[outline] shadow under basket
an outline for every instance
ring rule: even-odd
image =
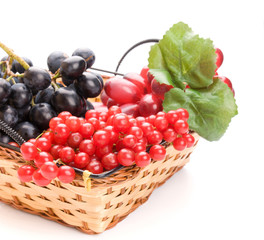
[[[113,227],[142,204],[147,201],[154,189],[160,186],[175,173],[181,169],[186,164],[198,141],[199,137],[196,133],[192,133],[195,138],[195,145],[180,152],[174,149],[171,145],[166,147],[167,153],[165,160],[161,161],[154,161],[143,169],[136,166],[126,167],[105,178],[99,179],[91,179],[91,189],[89,192],[85,187],[84,181],[78,173],[76,179],[70,184],[64,184],[58,180],[54,180],[46,187],[39,187],[32,182],[28,183],[22,183],[17,176],[17,169],[26,163],[20,153],[4,147],[0,147],[0,201],[10,205],[16,208],[60,223],[69,226],[74,227],[88,234],[97,234]]]

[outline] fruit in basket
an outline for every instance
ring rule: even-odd
[[[59,51],[55,51],[53,52],[48,56],[47,63],[49,70],[53,73],[54,73],[59,69],[61,64],[64,60],[68,58],[68,55],[66,53]]]
[[[84,59],[85,59],[86,64],[86,68],[91,68],[95,61],[95,55],[93,51],[91,49],[87,48],[79,48],[77,49],[73,52],[72,56],[79,56],[83,58]]]

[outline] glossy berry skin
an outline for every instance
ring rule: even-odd
[[[140,167],[144,167],[150,164],[151,160],[151,158],[149,154],[147,152],[143,151],[144,152],[140,152],[135,155],[135,161],[136,165]]]
[[[72,114],[68,111],[63,111],[59,113],[58,117],[60,118],[65,122],[68,118],[72,116]]]
[[[187,122],[183,120],[179,119],[181,120],[176,121],[174,125],[174,129],[176,132],[177,133],[182,135],[183,134],[187,133],[189,130],[189,126]]]
[[[35,165],[39,168],[41,168],[44,163],[47,162],[52,162],[53,160],[53,158],[51,154],[47,152],[43,151],[42,152],[38,152],[37,156],[36,156],[34,161]]]
[[[87,48],[79,48],[77,49],[73,52],[72,56],[79,56],[83,58],[84,60],[85,58],[86,64],[86,68],[91,68],[95,61],[95,55],[94,53],[91,49]]]
[[[0,142],[8,144],[8,143],[12,141],[12,139],[10,137],[0,130]]]
[[[40,171],[41,175],[45,178],[49,180],[52,180],[56,178],[58,174],[59,169],[55,163],[48,161],[50,162],[46,162],[41,166]]]
[[[46,70],[36,67],[32,66],[34,67],[31,67],[27,70],[25,71],[24,76],[24,82],[26,86],[32,90],[38,91],[47,88],[51,83],[51,78],[49,74]]]
[[[70,129],[65,124],[61,123],[62,124],[59,124],[55,127],[54,132],[55,136],[64,140],[67,140],[68,136],[69,138],[70,133]]]
[[[2,78],[0,78],[0,105],[5,103],[6,101],[7,103],[8,98],[11,93],[11,84],[9,82]]]
[[[32,177],[33,180],[36,185],[41,186],[41,187],[46,186],[50,184],[51,180],[49,180],[43,177],[40,171],[40,169],[39,169],[35,171]]]
[[[50,154],[52,155],[53,159],[57,160],[59,158],[59,154],[61,150],[64,146],[62,145],[54,145],[51,147]]]
[[[90,138],[93,134],[95,130],[94,126],[90,123],[86,122],[88,123],[84,123],[80,125],[79,132],[84,138]]]
[[[18,114],[16,110],[16,109],[9,105],[5,105],[0,108],[0,120],[4,121],[5,122],[10,126],[13,127],[17,124],[18,120]]]
[[[68,117],[65,121],[65,123],[69,128],[71,132],[77,132],[79,130],[81,123],[79,118],[74,116],[72,116]]]
[[[135,159],[135,154],[132,150],[125,148],[121,149],[118,153],[117,158],[119,163],[124,166],[130,166],[134,163]]]
[[[66,53],[59,51],[55,51],[53,52],[48,56],[47,63],[49,70],[50,71],[53,73],[54,73],[59,69],[62,62],[67,58],[68,58],[68,55]]]
[[[159,98],[152,94],[145,94],[141,99],[139,103],[139,112],[141,116],[146,117],[150,116],[151,115],[155,115],[160,111],[162,110],[162,102]]]
[[[124,104],[120,106],[120,107],[122,111],[122,113],[124,113],[131,116],[136,117],[140,115],[139,112],[139,105],[137,104],[133,104],[127,103],[129,104]]]
[[[178,118],[185,121],[187,121],[189,117],[189,114],[187,110],[183,108],[180,108],[176,110],[176,114],[180,117]]]
[[[142,95],[147,93],[147,89],[145,85],[144,78],[138,74],[136,73],[128,73],[123,76],[123,78],[128,81],[129,81],[138,87]]]
[[[41,133],[39,129],[33,124],[27,121],[19,123],[18,123],[15,128],[15,129],[19,135],[20,134],[27,142],[29,139],[36,138]]]
[[[147,137],[149,145],[150,144],[159,144],[162,140],[163,137],[162,134],[158,131],[155,130],[153,131],[149,134],[148,135]]]
[[[216,72],[218,68],[222,65],[224,57],[222,52],[219,48],[215,48],[215,52],[217,56],[216,59],[216,65],[217,67]]]
[[[174,141],[176,139],[177,135],[177,134],[173,128],[171,127],[168,128],[164,131],[162,132],[163,136],[163,138],[166,142],[170,142],[169,143]]]
[[[150,149],[149,154],[152,159],[156,161],[160,161],[165,159],[166,155],[166,150],[163,146],[159,145],[153,145]]]
[[[181,151],[185,149],[187,145],[186,141],[183,137],[180,137],[176,138],[173,142],[173,146],[176,150]]]
[[[142,95],[142,94],[138,87],[134,84],[128,81],[124,81],[124,79],[119,77],[114,77],[106,81],[105,86],[105,91],[108,96],[116,102],[120,104],[133,103],[135,103],[139,101]]]
[[[73,161],[74,161],[75,155],[75,154],[74,150],[70,147],[66,147],[62,148],[59,154],[60,158],[63,162],[67,164]]]
[[[34,144],[27,142],[21,145],[20,151],[24,159],[28,161],[33,160],[36,156],[38,152],[37,148]]]
[[[35,144],[36,147],[42,151],[44,151],[49,152],[49,151],[51,147],[51,142],[49,141],[50,140],[43,137],[41,137],[38,139],[37,140]]]
[[[63,61],[62,61],[60,69],[61,74],[67,77],[72,78],[77,78],[82,75],[86,68],[86,64],[85,60],[81,57],[77,56],[73,56],[68,58],[67,58]]]
[[[59,169],[58,176],[57,176],[60,181],[64,183],[71,183],[75,178],[75,173],[74,169],[69,166],[61,166]]]
[[[54,131],[55,128],[58,124],[63,123],[64,123],[64,120],[62,118],[58,117],[55,117],[51,119],[49,123],[49,125],[50,129]]]
[[[195,137],[194,139],[193,135],[189,134],[184,134],[183,137],[184,138],[186,142],[187,148],[189,148],[193,146],[195,142]]]
[[[141,128],[134,126],[133,126],[129,129],[128,134],[134,135],[137,139],[141,139],[143,136],[143,132]]]
[[[25,166],[21,166],[18,170],[18,175],[19,179],[23,182],[28,182],[32,181],[32,177],[34,172],[35,172],[35,170],[32,166],[28,165],[23,165]]]
[[[53,117],[57,116],[57,114],[51,105],[47,103],[38,103],[40,104],[35,104],[31,109],[29,113],[29,118],[31,122],[37,126],[40,130],[44,130],[49,128],[49,122]]]
[[[123,114],[118,114],[114,116],[113,121],[113,125],[115,130],[119,132],[125,132],[130,126],[128,116]]]
[[[108,131],[100,130],[96,132],[95,132],[93,136],[93,141],[95,145],[95,146],[102,147],[109,144],[110,140],[110,136],[111,137]]]
[[[91,156],[92,155],[95,153],[96,149],[96,148],[92,140],[86,139],[84,140],[80,143],[79,148],[80,152],[84,152]]]
[[[110,153],[104,156],[103,157],[101,161],[104,168],[109,171],[110,170],[111,170],[117,167],[118,166],[119,166],[118,160],[117,159],[117,155],[114,153]]]
[[[75,83],[75,87],[78,93],[85,98],[93,98],[99,96],[102,90],[102,85],[100,81],[97,77],[97,76],[93,74],[88,72],[84,72],[77,80]]]
[[[25,72],[25,69],[24,68],[19,62],[15,61],[14,64],[14,66],[17,72],[21,73],[20,74]],[[34,65],[33,64],[31,60],[25,57],[22,57],[22,58],[30,67]]]
[[[25,121],[29,121],[29,113],[31,109],[32,108],[30,104],[28,105],[27,105],[22,108],[18,108],[16,109],[18,114],[18,123],[21,122]]]
[[[11,89],[11,93],[9,97],[9,103],[16,108],[22,108],[30,103],[32,99],[32,94],[30,90],[25,84],[21,83],[17,83],[17,84],[12,85]]]
[[[137,141],[137,139],[134,135],[128,134],[130,135],[126,135],[123,139],[123,143],[126,148],[132,148],[136,145]]]
[[[78,117],[79,116],[82,114],[84,106],[84,103],[81,98],[76,92],[76,91],[69,87],[61,87],[54,93],[51,99],[51,103],[56,112],[68,111],[69,112],[73,115]]]
[[[167,129],[169,124],[166,118],[164,117],[157,117],[154,122],[154,126],[155,126],[157,130],[162,131],[166,130]]]
[[[49,103],[50,105],[52,96],[53,95],[55,91],[53,87],[50,84],[50,86],[43,90],[39,91],[36,95],[35,99],[34,100],[35,103]]]
[[[81,153],[77,153],[75,156],[74,160],[74,164],[77,168],[81,169],[86,167],[90,161],[90,158],[88,154],[83,152],[79,152]]]
[[[174,125],[175,122],[180,119],[180,117],[176,110],[171,110],[166,113],[166,117],[169,123],[170,124]]]
[[[103,170],[103,166],[101,162],[97,160],[91,160],[89,164],[87,165],[86,170],[87,170],[93,173],[94,174],[100,174],[102,173],[104,169]]]
[[[68,138],[67,141],[68,145],[73,148],[77,148],[81,142],[82,142],[83,138],[81,134],[77,132],[73,133],[71,133]]]

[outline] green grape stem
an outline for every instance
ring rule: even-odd
[[[27,70],[30,66],[20,57],[13,52],[13,50],[12,50],[6,46],[6,45],[1,42],[0,41],[0,46],[10,57],[11,58],[16,60],[22,65],[25,70]]]

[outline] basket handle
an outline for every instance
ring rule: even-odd
[[[160,41],[160,39],[148,39],[141,41],[135,44],[126,51],[123,55],[119,61],[115,70],[115,72],[118,72],[118,70],[121,64],[124,59],[128,54],[130,52],[135,48],[141,45],[148,43],[156,43]]]

